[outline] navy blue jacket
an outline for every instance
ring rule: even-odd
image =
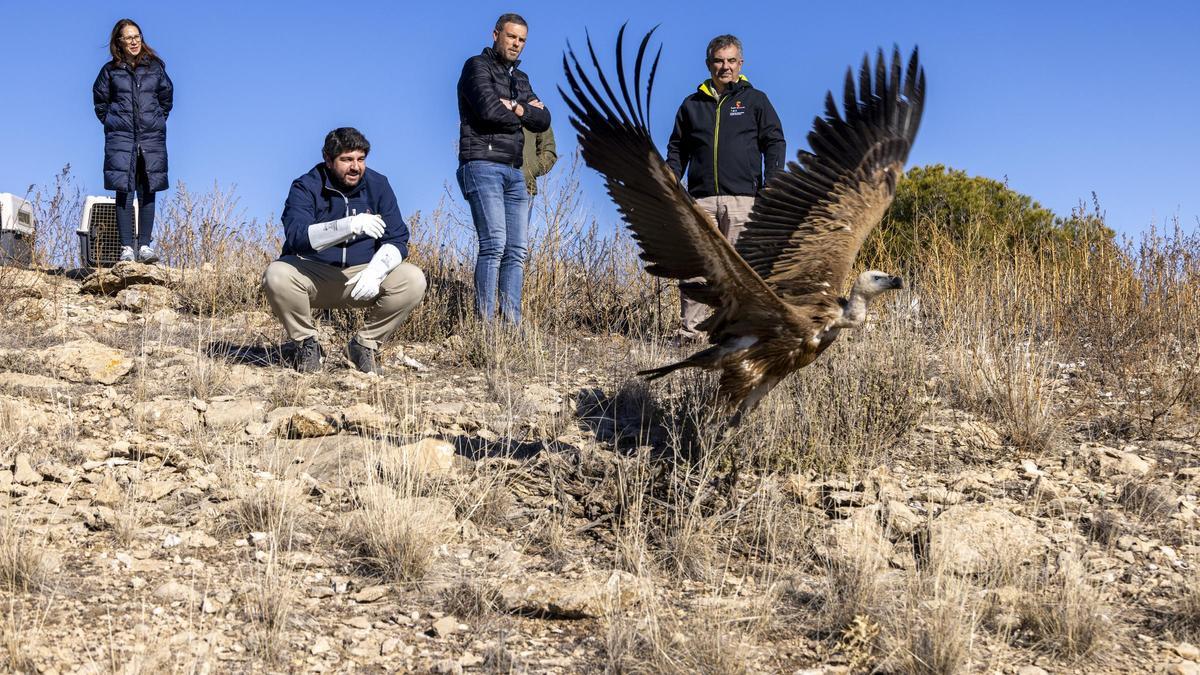
[[[93,85],[94,112],[104,126],[105,142],[103,171],[105,189],[123,192],[134,192],[137,155],[139,149],[145,162],[149,189],[154,192],[168,189],[168,163],[166,143],[166,121],[173,107],[173,85],[160,60],[146,57],[134,68],[123,62],[108,62],[101,69]]]
[[[377,249],[385,244],[394,244],[406,260],[409,256],[408,246],[409,231],[401,215],[395,195],[386,177],[368,167],[356,187],[346,191],[334,186],[325,163],[319,163],[311,170],[293,181],[281,217],[284,230],[283,256],[296,255],[308,259],[344,267],[369,263]],[[312,248],[307,232],[311,225],[363,213],[379,214],[387,226],[383,236],[377,240],[361,235],[345,243],[317,252]]]
[[[521,168],[522,164],[524,135],[523,128],[535,133],[541,133],[551,127],[550,111],[528,105],[528,101],[538,98],[532,89],[527,75],[517,67],[520,62],[508,63],[502,60],[492,48],[488,47],[480,54],[466,59],[457,86],[460,121],[459,163],[480,160],[496,162]],[[524,113],[520,118],[500,102],[501,97],[522,103]]]

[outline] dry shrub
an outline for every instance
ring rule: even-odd
[[[1169,625],[1191,639],[1200,639],[1200,569],[1194,567],[1185,574],[1185,582],[1182,589],[1182,595],[1177,602],[1170,604],[1167,617]]]
[[[1106,509],[1092,515],[1084,519],[1081,524],[1082,529],[1091,540],[1103,546],[1108,547],[1114,545],[1119,537],[1124,533],[1126,526],[1124,520],[1119,512]]]
[[[287,645],[286,632],[299,599],[298,580],[284,567],[279,565],[273,550],[266,564],[256,567],[252,574],[249,588],[243,596],[243,610],[251,629],[250,647],[256,655],[271,663],[280,663]]]
[[[16,606],[16,602],[10,601],[7,610],[0,624],[0,646],[7,653],[3,661],[10,673],[36,673],[40,671],[33,656],[40,644],[41,625],[29,625],[27,618]]]
[[[823,631],[833,634],[841,634],[857,621],[872,620],[877,616],[887,594],[882,579],[882,570],[870,544],[864,543],[859,546],[849,546],[826,557],[824,564],[820,610],[820,624]]]
[[[978,334],[946,350],[944,362],[948,397],[959,405],[989,417],[1010,443],[1023,450],[1033,453],[1051,452],[1060,435],[1062,418],[1054,393],[1056,383],[1053,360],[1043,345],[1035,349],[1030,339],[1004,348],[985,334]]]
[[[487,616],[495,612],[500,605],[500,595],[496,589],[485,582],[465,576],[442,590],[440,595],[446,612],[454,616],[469,619],[475,619]]]
[[[791,377],[784,390],[791,394],[791,408],[781,399],[778,413],[784,418],[775,434],[759,436],[785,452],[796,466],[824,473],[835,471],[853,471],[886,463],[889,453],[920,422],[930,405],[924,386],[928,359],[919,337],[901,316],[883,316],[872,328],[853,334],[846,334],[817,361]]]
[[[1127,513],[1148,525],[1158,525],[1166,521],[1177,509],[1177,497],[1172,491],[1149,480],[1133,479],[1120,484],[1117,491],[1117,500]]]
[[[679,674],[706,673],[716,675],[734,675],[750,672],[747,660],[748,639],[737,627],[737,622],[718,615],[710,610],[691,611],[689,620],[684,621],[665,614],[662,608],[648,607],[645,612],[634,615],[609,615],[605,640],[606,672],[617,674]]]
[[[300,486],[291,482],[268,480],[250,490],[229,511],[230,523],[240,533],[260,532],[269,534],[274,545],[283,550],[290,550],[297,544],[309,538],[309,523],[304,509],[305,499]]]
[[[344,543],[351,551],[358,568],[368,574],[401,583],[421,581],[426,575],[434,563],[434,549],[448,539],[453,523],[444,522],[446,517],[453,519],[453,507],[449,504],[449,513],[441,512],[429,500],[437,498],[409,497],[387,486],[370,485],[359,493],[360,508],[351,515],[344,533]]]
[[[978,618],[971,604],[970,586],[953,576],[936,574],[916,578],[900,599],[900,606],[887,615],[883,639],[891,672],[913,675],[948,675],[965,671],[970,659]]]
[[[28,534],[20,530],[13,514],[9,512],[0,523],[0,589],[12,593],[26,593],[39,591],[45,587],[48,582],[48,571],[44,563],[40,547],[31,541]]]
[[[1099,656],[1114,644],[1116,627],[1108,596],[1088,580],[1082,562],[1064,555],[1059,562],[1058,569],[1040,581],[1036,587],[1029,588],[1023,604],[1018,608],[1022,627],[1028,630],[1038,645],[1056,655],[1074,658],[1089,658]]]
[[[232,191],[224,191],[215,183],[211,192],[195,194],[180,182],[168,201],[161,205],[155,227],[156,239],[164,264],[179,269],[183,279],[175,286],[187,309],[201,315],[220,316],[244,310],[261,308],[261,279],[267,265],[278,256],[280,249],[279,226],[246,218],[238,204],[238,199]]]

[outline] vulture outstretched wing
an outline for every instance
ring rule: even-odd
[[[863,242],[890,205],[922,116],[926,79],[915,48],[903,74],[899,47],[894,48],[889,69],[882,50],[878,52],[873,79],[869,59],[864,55],[857,91],[852,71],[847,71],[844,92],[844,117],[839,114],[832,92],[827,93],[825,117],[817,117],[807,139],[813,152],[800,151],[798,159],[770,180],[756,201],[749,224],[738,239],[737,251],[780,297],[792,304],[827,306],[842,288]]]
[[[648,273],[677,280],[703,276],[709,284],[705,292],[726,324],[735,324],[746,334],[796,329],[786,325],[799,317],[775,295],[726,240],[712,220],[684,190],[655,147],[648,128],[648,114],[653,83],[661,47],[651,66],[644,99],[641,95],[642,68],[653,29],[643,38],[636,56],[633,94],[629,88],[623,62],[624,25],[618,35],[616,51],[619,97],[605,77],[589,37],[587,47],[600,89],[593,83],[569,46],[562,62],[571,94],[559,89],[573,114],[571,121],[577,132],[584,162],[604,176],[607,189],[640,246]]]

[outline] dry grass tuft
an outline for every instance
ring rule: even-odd
[[[864,544],[861,549],[857,548],[830,555],[825,561],[825,572],[820,610],[820,623],[822,630],[834,634],[841,633],[861,618],[876,616],[884,598],[881,570],[877,561],[868,551],[868,546]]]
[[[884,641],[887,651],[892,655],[888,662],[894,672],[910,675],[949,675],[965,671],[968,664],[978,622],[977,614],[971,605],[970,587],[964,582],[948,575],[916,579],[901,600],[901,606],[888,617]]]
[[[486,583],[473,578],[464,576],[455,583],[441,590],[441,598],[446,612],[452,615],[468,619],[474,619],[487,616],[495,612],[501,603],[498,591]]]
[[[1177,497],[1168,489],[1147,480],[1131,480],[1120,485],[1117,494],[1117,499],[1127,513],[1148,525],[1162,524],[1176,511]]]
[[[1056,655],[1080,659],[1097,657],[1114,644],[1116,628],[1112,609],[1104,592],[1091,584],[1082,565],[1078,559],[1063,558],[1055,572],[1025,596],[1025,601],[1018,609],[1023,627],[1030,631],[1037,644]]]
[[[705,673],[716,675],[738,675],[749,672],[747,657],[748,642],[745,635],[738,630],[734,621],[725,620],[705,611],[698,612],[687,622],[662,614],[660,608],[650,608],[637,616],[610,616],[605,641],[606,672],[618,674],[668,673],[674,675]]]
[[[447,540],[455,526],[453,505],[439,498],[423,497],[407,497],[387,486],[371,485],[359,494],[360,508],[351,515],[344,532],[344,543],[353,552],[355,564],[365,573],[402,583],[421,581],[433,566],[435,547]]]
[[[269,534],[276,546],[283,550],[288,550],[308,537],[308,523],[303,510],[304,498],[300,486],[286,481],[269,480],[254,488],[237,502],[229,513],[230,524],[241,533],[262,532]]]
[[[299,600],[298,581],[283,567],[279,565],[273,551],[267,564],[256,567],[248,592],[243,597],[245,616],[252,629],[251,647],[258,656],[272,663],[280,663],[287,645],[285,634]]]
[[[7,514],[0,523],[0,589],[12,593],[26,593],[40,591],[48,583],[48,573],[39,547],[30,541],[28,534],[21,531],[12,514]]]
[[[1181,597],[1169,607],[1167,619],[1169,626],[1193,640],[1200,639],[1200,569],[1193,568],[1186,576]]]

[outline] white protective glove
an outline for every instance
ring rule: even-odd
[[[331,247],[349,240],[359,235],[365,235],[373,239],[378,239],[385,233],[386,225],[381,217],[376,214],[359,214],[335,220],[311,225],[308,230],[310,244],[314,250],[319,252]]]
[[[366,267],[354,275],[346,282],[346,286],[354,285],[351,294],[351,298],[356,301],[366,301],[371,300],[378,296],[382,282],[390,272],[400,265],[403,260],[402,256],[398,248],[391,244],[384,244],[374,255]]]

